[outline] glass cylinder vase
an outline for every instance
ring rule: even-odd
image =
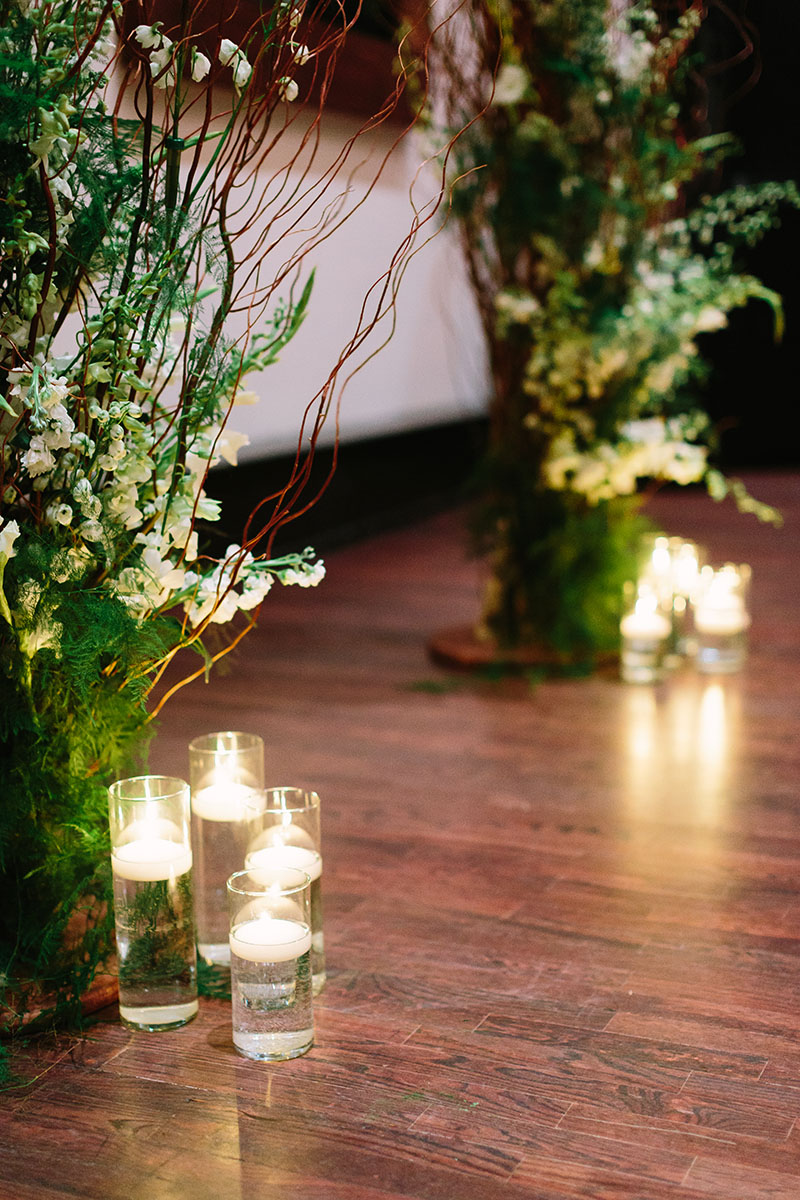
[[[260,1060],[280,1060],[294,1058],[306,1052],[314,1041],[311,978],[310,880],[305,872],[290,868],[259,868],[234,873],[227,883],[230,912],[231,980],[233,1039],[237,1051],[244,1056]]]
[[[233,872],[242,869],[250,835],[250,823],[261,802],[264,780],[264,741],[256,734],[230,731],[211,733],[194,739],[189,745],[192,822],[199,954],[208,962],[226,967],[230,961],[226,881]]]
[[[672,630],[672,624],[669,609],[664,606],[663,597],[648,582],[641,582],[637,585],[630,583],[626,584],[624,595],[624,610],[620,625],[621,646],[620,663],[621,678],[626,682],[648,684],[658,682],[663,678]]]
[[[745,661],[750,617],[748,609],[748,595],[752,569],[746,564],[727,563],[715,571],[710,565],[702,568],[693,610],[694,628],[697,647],[696,660],[698,670],[704,673],[732,673],[741,669]]]
[[[115,921],[119,972],[119,1006],[122,1022],[135,1029],[164,1030],[183,1025],[197,1014],[198,1006],[188,783],[178,778],[150,775],[119,780],[108,789]]]
[[[312,970],[314,995],[318,994],[324,985],[326,977],[321,890],[322,876],[321,829],[321,808],[319,794],[294,787],[276,787],[265,790],[263,804],[252,825],[246,867],[295,868],[307,872],[311,881]]]

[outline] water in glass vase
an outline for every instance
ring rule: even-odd
[[[206,787],[192,794],[192,839],[197,900],[196,909],[198,948],[202,957],[211,963],[227,966],[230,960],[228,911],[226,885],[227,878],[244,865],[251,807],[257,803],[260,792],[235,781]]]
[[[243,1056],[264,1060],[277,1060],[293,1058],[305,1053],[313,1043],[313,1028],[311,974],[311,932],[307,923],[262,915],[236,926],[230,935],[233,1035],[234,1046]]]
[[[326,976],[322,903],[322,857],[315,849],[304,846],[277,841],[255,849],[251,849],[246,858],[246,865],[249,869],[268,868],[276,869],[291,867],[304,871],[310,877],[310,912],[312,936],[312,989],[315,996],[321,991],[326,981]],[[293,835],[298,836],[297,831],[293,830]]]
[[[192,854],[184,845],[161,838],[141,838],[114,848],[112,860],[119,968],[120,1014],[123,1023],[138,1029],[161,1030],[182,1025],[196,1015],[198,1009],[192,890]]]

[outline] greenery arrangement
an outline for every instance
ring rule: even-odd
[[[703,10],[700,4],[660,9],[632,0],[469,0],[461,27],[445,27],[436,43],[434,121],[453,127],[481,112],[458,143],[451,163],[457,177],[453,201],[489,348],[493,384],[488,452],[477,484],[476,543],[489,559],[490,578],[477,636],[501,647],[537,646],[557,659],[586,658],[617,646],[623,580],[632,576],[642,529],[640,481],[705,482],[715,499],[731,492],[741,507],[767,520],[775,516],[712,466],[714,432],[691,387],[704,375],[698,337],[725,325],[727,312],[755,298],[771,304],[780,333],[780,298],[736,266],[736,246],[751,244],[777,223],[780,204],[799,201],[795,184],[769,184],[708,197],[699,186],[734,145],[729,136],[686,137],[685,83]]]
[[[302,509],[316,439],[329,408],[338,370],[392,303],[416,227],[431,219],[436,203],[412,221],[412,229],[362,315],[358,329],[306,411],[293,472],[279,493],[265,498],[246,525],[241,542],[216,555],[208,536],[221,512],[204,490],[209,469],[222,458],[233,465],[246,438],[227,424],[235,406],[257,400],[246,381],[273,363],[303,322],[313,281],[302,260],[345,219],[348,165],[359,131],[315,171],[325,95],[350,23],[341,10],[283,0],[241,8],[200,0],[161,7],[146,0],[0,0],[0,497],[0,667],[4,676],[0,718],[0,1003],[7,1028],[41,1010],[41,1020],[80,1020],[82,995],[113,948],[106,786],[139,766],[152,719],[166,698],[240,642],[272,585],[314,587],[325,572],[311,549],[273,557],[274,533]],[[163,673],[186,650],[201,657],[167,687]],[[389,115],[402,86],[397,91],[364,129]],[[306,67],[303,95],[295,74]]]

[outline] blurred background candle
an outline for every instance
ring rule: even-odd
[[[256,734],[237,732],[216,732],[194,739],[189,746],[193,846],[195,867],[196,901],[199,952],[206,961],[223,967],[230,963],[228,903],[226,884],[229,875],[243,867],[250,834],[250,825],[262,801],[264,777],[264,741]]]
[[[664,662],[672,629],[671,620],[665,611],[659,593],[645,581],[638,584],[627,584],[625,591],[625,611],[620,624],[621,644],[621,677],[625,682],[652,683],[662,679],[664,672]]]
[[[138,1029],[163,1030],[183,1025],[197,1013],[195,930],[192,885],[192,853],[190,841],[189,787],[182,779],[160,776],[141,776],[115,782],[108,791],[116,933],[119,969],[120,1016],[124,1024]]]
[[[747,602],[751,573],[749,565],[728,563],[716,570],[709,566],[702,568],[694,606],[694,625],[697,643],[697,664],[699,671],[707,673],[730,673],[741,669],[746,657],[747,637],[750,621]]]
[[[676,666],[682,658],[694,653],[690,616],[690,606],[698,586],[700,566],[704,556],[702,548],[692,541],[675,536],[670,537],[660,534],[646,538],[640,581],[646,584],[658,595],[659,607],[670,619],[672,627],[670,642],[666,652],[665,665]]]
[[[310,893],[312,940],[312,966],[314,995],[319,994],[325,982],[325,963],[321,889],[322,871],[320,798],[316,792],[290,787],[268,788],[264,794],[264,802],[251,829],[252,837],[248,848],[247,867],[296,868],[308,874],[311,882]]]

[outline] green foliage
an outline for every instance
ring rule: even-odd
[[[132,901],[117,897],[115,906],[118,927],[125,932],[128,949],[119,966],[120,985],[128,989],[145,988],[157,990],[180,983],[188,986],[194,982],[195,938],[191,872],[186,872],[174,883],[170,880],[159,880],[137,885]]]
[[[4,798],[0,815],[0,1002],[15,1014],[46,1006],[41,1018],[80,1020],[80,996],[113,948],[107,786],[114,778],[141,769],[145,735],[144,680],[135,681],[136,668],[165,644],[157,623],[143,630],[121,602],[98,591],[59,587],[52,579],[56,547],[40,538],[29,541],[19,553],[22,575],[7,589],[11,605],[17,609],[23,592],[33,636],[50,641],[31,658],[12,637],[5,621],[0,628],[0,657],[5,673],[0,701],[0,789]]]
[[[478,486],[477,545],[489,558],[492,574],[483,616],[484,628],[505,646],[538,641],[563,654],[601,650],[617,643],[622,580],[636,572],[637,496],[640,480],[705,481],[713,494],[730,493],[742,509],[771,520],[774,514],[748,497],[741,484],[723,485],[709,458],[715,447],[714,429],[694,397],[706,370],[697,338],[726,324],[728,312],[755,299],[771,305],[778,337],[782,327],[781,298],[738,268],[736,246],[752,243],[777,224],[781,206],[800,203],[795,184],[771,184],[687,202],[735,142],[726,134],[692,138],[687,121],[687,72],[697,64],[692,44],[701,18],[696,5],[676,16],[643,2],[611,6],[604,0],[551,0],[547,3],[470,0],[462,11],[472,33],[438,47],[444,85],[439,107],[454,131],[469,111],[480,114],[456,144],[454,201],[488,342],[494,386],[489,451]]]

